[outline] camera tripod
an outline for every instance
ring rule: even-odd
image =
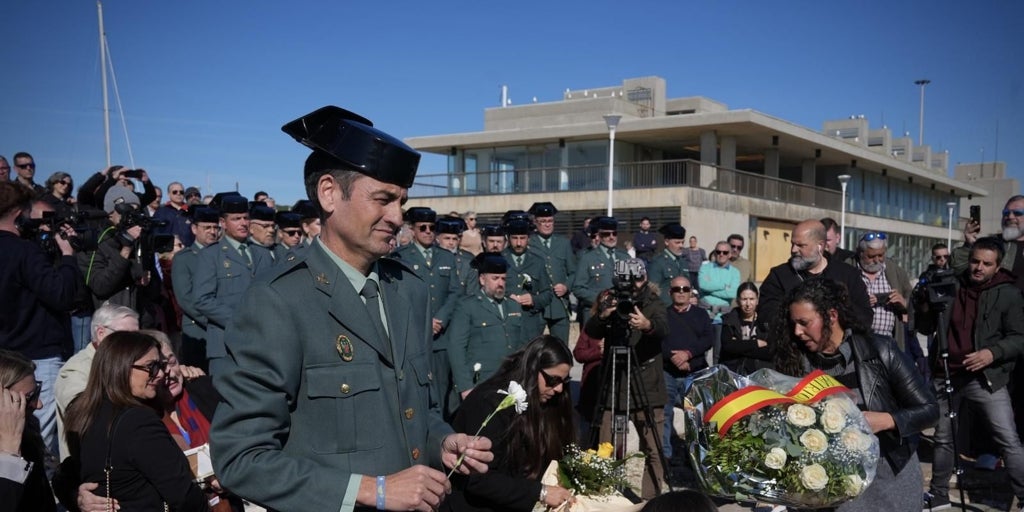
[[[628,326],[624,328],[610,328],[601,364],[600,386],[594,412],[590,435],[590,446],[597,446],[600,441],[600,434],[605,412],[612,412],[612,434],[613,454],[617,459],[625,457],[629,415],[637,410],[642,418],[634,423],[640,439],[644,440],[646,430],[654,441],[657,456],[661,462],[663,470],[667,471],[668,466],[661,440],[663,435],[658,429],[642,379],[641,368],[633,348],[627,344],[632,330]],[[661,494],[661,483],[648,461],[645,465],[645,471],[650,470],[655,492]],[[621,323],[622,319],[614,318],[612,323]],[[625,397],[624,404],[620,402],[620,397]]]

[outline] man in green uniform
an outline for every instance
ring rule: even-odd
[[[678,223],[667,223],[658,230],[664,237],[664,250],[653,257],[648,267],[648,281],[659,288],[659,298],[666,304],[672,304],[671,295],[669,291],[672,279],[679,276],[686,276],[689,280],[688,261],[681,256],[685,247],[686,229]]]
[[[618,221],[613,217],[601,216],[593,219],[590,224],[591,231],[596,234],[600,244],[591,250],[580,254],[573,282],[572,291],[580,303],[580,325],[586,325],[591,308],[600,292],[613,286],[615,262],[625,260],[630,258],[627,252],[617,248],[617,233]]]
[[[472,262],[479,275],[479,288],[475,295],[460,298],[453,315],[449,333],[449,355],[455,388],[464,399],[477,382],[485,380],[497,370],[505,357],[523,346],[527,340],[522,334],[523,310],[519,303],[506,297],[506,274],[508,267],[507,261],[500,253],[482,252]]]
[[[577,262],[570,241],[564,236],[555,234],[555,216],[559,210],[550,202],[537,202],[530,207],[529,213],[533,214],[537,232],[531,236],[529,243],[531,249],[543,256],[545,263],[545,272],[552,287],[554,298],[544,310],[543,317],[551,335],[568,343],[570,324],[570,287],[573,283]]]
[[[220,220],[223,236],[217,243],[205,247],[199,254],[195,277],[196,310],[206,317],[207,364],[211,375],[216,375],[225,371],[224,364],[227,355],[224,340],[224,331],[237,312],[243,296],[256,275],[272,267],[273,261],[268,250],[256,244],[249,243],[249,213],[248,200],[236,192],[217,194],[212,204],[217,204],[220,210]]]
[[[185,365],[198,367],[208,373],[206,349],[206,317],[196,309],[195,281],[196,269],[201,249],[206,246],[216,244],[220,236],[219,215],[216,209],[204,207],[193,207],[188,210],[191,217],[191,230],[195,238],[193,244],[175,254],[173,261],[172,284],[176,299],[182,310],[182,345],[179,355],[180,362]]]
[[[273,510],[435,510],[451,487],[440,468],[454,468],[460,453],[464,455],[459,472],[484,471],[492,457],[489,440],[455,433],[443,421],[433,397],[430,356],[431,326],[426,285],[404,264],[387,258],[402,220],[401,207],[415,176],[420,155],[397,139],[372,127],[371,121],[337,107],[325,107],[284,126],[282,130],[313,149],[303,169],[307,192],[322,218],[322,230],[302,256],[273,268],[251,286],[227,335],[231,371],[215,375],[215,384],[223,399],[212,424],[211,445],[215,470],[222,484],[243,497]]]
[[[278,228],[278,242],[274,248],[275,259],[275,263],[280,263],[294,260],[294,257],[289,261],[289,257],[293,255],[297,256],[305,247],[302,243],[302,230],[301,226],[302,218],[299,214],[287,211],[277,212],[275,220]]]
[[[447,217],[438,220],[436,224],[437,233],[436,238],[437,246],[452,253],[455,258],[455,278],[459,283],[459,290],[460,296],[466,293],[466,285],[472,270],[470,265],[475,255],[460,247],[460,237],[466,229],[466,222],[460,218]]]
[[[528,340],[543,334],[545,326],[543,312],[553,299],[554,294],[547,277],[542,256],[529,248],[529,237],[534,227],[527,217],[509,218],[504,224],[508,245],[502,253],[509,265],[506,281],[506,288],[509,298],[519,303],[523,310],[523,336]]]

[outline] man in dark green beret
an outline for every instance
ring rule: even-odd
[[[321,218],[321,233],[299,257],[275,267],[251,285],[227,336],[231,371],[215,374],[215,384],[223,399],[212,424],[211,445],[216,474],[225,487],[266,508],[280,510],[436,510],[451,487],[443,471],[455,467],[462,473],[483,472],[492,458],[489,439],[456,434],[443,422],[434,397],[431,364],[431,323],[427,286],[408,266],[387,258],[402,220],[402,207],[414,178],[420,155],[396,138],[372,127],[370,120],[336,107],[325,107],[283,126],[283,130],[313,150],[304,167],[306,191]]]

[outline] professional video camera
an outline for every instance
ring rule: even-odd
[[[139,253],[146,252],[152,252],[159,253],[173,251],[174,241],[174,236],[165,234],[154,234],[154,229],[168,226],[169,222],[156,220],[130,204],[122,203],[115,205],[115,211],[120,214],[120,221],[117,227],[118,237],[124,246],[130,246],[138,242]],[[136,226],[141,227],[142,232],[138,239],[134,239],[126,234],[127,230]]]
[[[953,270],[939,268],[932,266],[923,273],[913,291],[913,299],[916,304],[927,304],[938,310],[943,309],[955,299],[957,280]]]
[[[59,216],[53,211],[44,211],[41,218],[31,218],[20,220],[18,227],[22,238],[36,242],[48,256],[56,256],[61,254],[55,237],[60,236],[68,240],[74,251],[87,251],[95,249],[95,238],[81,235],[92,230],[88,227],[87,221],[105,218],[105,214],[82,211],[73,211],[63,216]],[[76,236],[67,237],[62,230],[62,226],[70,226],[77,232]],[[48,229],[42,229],[45,225]]]
[[[634,260],[620,260],[615,263],[615,274],[613,278],[613,292],[601,305],[602,310],[615,306],[617,315],[624,320],[628,320],[635,307],[642,307],[637,298],[637,291],[634,282],[642,280],[646,277],[646,272],[641,262]]]

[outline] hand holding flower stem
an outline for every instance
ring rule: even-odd
[[[515,381],[510,381],[507,390],[498,390],[498,393],[507,395],[498,405],[484,420],[478,429],[474,436],[474,440],[478,439],[482,430],[497,413],[502,410],[510,407],[514,407],[517,414],[521,414],[526,411],[528,405],[526,391]],[[466,453],[462,453],[456,461],[456,462],[447,475],[449,479],[456,470],[462,463]]]

